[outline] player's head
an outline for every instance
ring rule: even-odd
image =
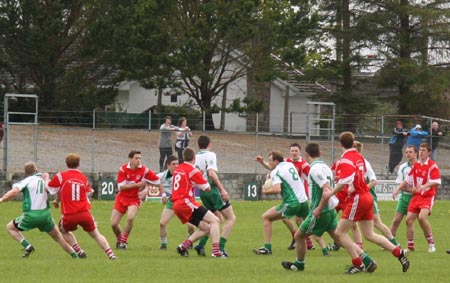
[[[26,164],[25,162],[24,171],[26,176],[30,176],[35,174],[36,172],[37,174],[37,165],[33,162],[27,162]]]
[[[347,132],[342,132],[339,137],[339,141],[342,147],[346,149],[349,149],[353,147],[354,140],[354,136],[352,132],[346,131]]]
[[[128,157],[130,161],[130,167],[134,169],[139,167],[141,164],[142,160],[142,156],[141,151],[135,150],[133,150],[129,152]]]
[[[405,155],[409,162],[410,161],[415,161],[417,157],[418,152],[416,147],[414,145],[410,145],[406,147],[405,151]]]
[[[184,161],[192,163],[195,161],[195,152],[192,148],[188,147],[183,150],[183,157]]]
[[[301,146],[297,143],[292,143],[290,146],[290,154],[292,159],[297,160],[300,158],[301,152]]]
[[[80,156],[78,154],[74,153],[69,153],[66,157],[66,159],[65,159],[67,167],[73,169],[78,168],[80,163]]]
[[[427,152],[431,152],[431,148],[430,144],[426,143],[421,143],[419,147],[419,152],[421,148],[427,149],[426,150]]]
[[[271,151],[269,154],[269,164],[273,166],[272,167],[276,166],[279,163],[284,161],[284,158],[281,152],[279,151]]]
[[[353,146],[358,152],[362,154],[363,152],[363,145],[362,143],[358,141],[354,141],[354,145]]]
[[[179,127],[186,126],[187,122],[187,119],[185,117],[181,117],[180,119],[179,117],[178,124]]]
[[[167,157],[166,164],[167,167],[170,172],[173,172],[178,165],[179,165],[179,161],[178,158],[173,155],[171,155]]]
[[[316,158],[320,157],[320,151],[319,144],[315,143],[310,143],[306,145],[305,152],[312,158]]]
[[[198,139],[198,145],[199,149],[205,149],[210,145],[210,141],[211,142],[209,137],[204,135],[201,135]]]
[[[422,162],[426,161],[429,157],[431,153],[431,146],[427,143],[421,143],[419,147],[419,152],[418,154],[419,158]]]

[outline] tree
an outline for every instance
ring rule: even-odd
[[[34,93],[38,95],[41,109],[90,110],[96,107],[110,104],[115,94],[113,90],[115,78],[114,74],[115,66],[107,50],[107,31],[98,25],[98,19],[107,12],[105,1],[82,1],[78,0],[70,1],[61,0],[49,1],[4,0],[0,6],[0,68],[2,93],[10,92],[21,93]]]

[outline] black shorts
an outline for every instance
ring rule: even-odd
[[[199,223],[203,220],[203,218],[209,210],[204,207],[205,206],[201,206],[199,207],[193,211],[191,219],[189,222],[194,225],[198,227]]]

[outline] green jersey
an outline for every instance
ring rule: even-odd
[[[271,172],[271,180],[273,185],[281,184],[281,195],[283,199],[283,203],[290,204],[295,204],[307,202],[308,199],[304,187],[303,182],[300,177],[297,170],[294,165],[290,162],[280,162]]]
[[[311,164],[310,171],[308,177],[308,181],[309,191],[311,195],[311,203],[310,210],[313,211],[319,204],[322,198],[323,189],[321,188],[327,183],[329,183],[331,188],[335,187],[334,186],[333,179],[333,174],[330,168],[321,160],[316,160]],[[323,208],[322,213],[328,212],[330,209],[328,205]]]
[[[29,176],[22,180],[12,185],[13,188],[18,188],[22,192],[23,196],[23,201],[22,206],[23,212],[28,212],[28,211],[48,209],[50,208],[47,192],[45,189],[44,181],[41,173],[34,174],[36,175]]]

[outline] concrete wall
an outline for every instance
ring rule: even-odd
[[[280,195],[261,195],[261,187],[265,175],[257,174],[226,173],[228,174],[218,174],[225,188],[229,191],[230,197],[233,200],[258,200],[279,199]],[[100,199],[113,199],[113,195],[102,195],[102,189],[104,192],[114,187],[114,191],[118,189],[114,181],[117,173],[113,173],[106,173],[86,174],[89,178],[91,184],[95,191],[93,198]],[[438,189],[437,200],[450,200],[450,176],[442,176],[442,184]],[[13,183],[23,178],[23,174],[16,173],[9,176],[2,176],[4,180],[1,181],[0,193],[1,197],[6,191],[10,189]],[[109,182],[114,182],[114,184],[109,184]],[[111,186],[108,188],[108,184]]]

